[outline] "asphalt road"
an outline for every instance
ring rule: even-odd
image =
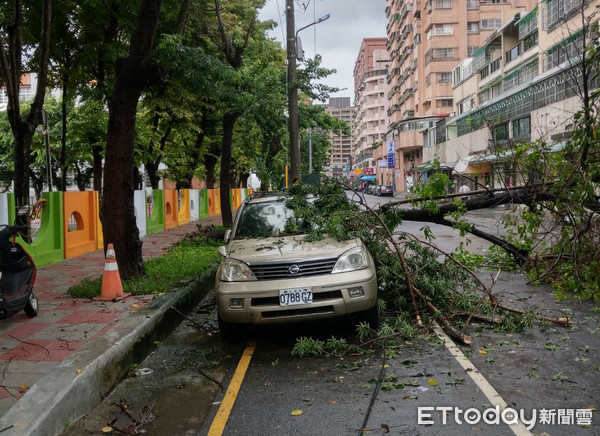
[[[333,335],[355,341],[352,322],[348,320],[305,325],[250,329],[246,343],[224,345],[219,338],[214,309],[206,310],[211,301],[202,302],[168,339],[161,343],[95,411],[76,424],[65,434],[74,435],[96,433],[106,424],[117,418],[114,424],[123,430],[134,419],[141,420],[137,412],[146,406],[154,419],[139,428],[151,435],[205,435],[216,421],[222,418],[218,408],[232,399],[223,394],[238,381],[234,373],[247,344],[256,344],[221,434],[236,435],[358,435],[367,417],[364,434],[441,435],[487,434],[492,435],[532,434],[541,435],[600,435],[600,426],[595,410],[600,404],[600,316],[597,304],[571,299],[557,303],[547,286],[532,286],[519,274],[502,272],[494,289],[500,299],[517,307],[560,310],[573,320],[573,328],[531,326],[522,333],[499,333],[476,323],[471,327],[472,345],[453,353],[434,334],[406,344],[394,358],[385,360],[380,350],[368,355],[301,359],[291,356],[291,350],[297,338],[305,336],[327,339]],[[537,421],[530,434],[525,428],[512,428],[501,422],[488,424],[472,415],[469,423],[453,409],[427,411],[433,424],[418,424],[419,407],[447,407],[485,411],[501,400],[516,411],[523,410],[526,421],[536,413]],[[499,220],[509,209],[500,208],[468,214],[473,223],[490,232],[499,231]],[[458,233],[448,228],[431,226],[440,247],[449,250],[459,243]],[[422,235],[423,223],[404,222],[401,230]],[[474,237],[469,249],[484,252],[490,246],[484,241]],[[577,425],[577,413],[585,417],[591,413],[591,426]],[[376,383],[381,374],[385,387],[374,395]],[[480,271],[480,276],[489,281],[492,271]],[[543,416],[553,420],[555,425],[541,424]],[[114,404],[127,404],[127,412]],[[292,411],[302,411],[298,416],[292,416]],[[374,196],[373,201],[387,201]]]

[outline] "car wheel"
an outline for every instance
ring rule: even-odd
[[[240,342],[244,338],[245,334],[245,325],[241,324],[225,322],[221,318],[218,314],[218,322],[221,338],[223,342]]]
[[[367,323],[370,328],[374,330],[377,330],[379,323],[379,307],[377,302],[373,307],[365,311],[357,313],[357,323]]]
[[[25,313],[30,317],[34,317],[38,315],[39,307],[39,301],[37,297],[37,295],[34,289],[32,288],[29,298],[29,300],[25,306],[24,309]]]

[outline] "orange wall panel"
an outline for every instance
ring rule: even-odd
[[[173,228],[177,226],[178,207],[178,194],[176,190],[172,190],[164,189],[164,205],[165,225],[165,229]]]
[[[65,192],[63,196],[64,224],[64,257],[67,259],[78,255],[96,250],[98,246],[97,240],[98,218],[98,206],[96,193],[93,191],[85,191],[81,192]]]

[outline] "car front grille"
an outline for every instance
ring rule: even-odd
[[[287,278],[305,277],[310,276],[327,274],[331,273],[337,261],[337,257],[332,259],[321,259],[308,261],[273,263],[251,264],[250,267],[257,280],[267,280]],[[298,271],[294,273],[290,271],[296,271]]]
[[[329,300],[333,300],[343,298],[341,290],[336,290],[332,291],[328,291],[324,292],[313,293],[313,302],[317,302]],[[259,297],[257,298],[251,298],[251,306],[255,307],[257,306],[280,305],[279,297]]]
[[[335,312],[333,306],[319,306],[317,307],[311,307],[307,308],[286,310],[266,311],[262,312],[262,318],[269,319],[285,317],[291,317],[307,315],[316,314],[331,314]]]

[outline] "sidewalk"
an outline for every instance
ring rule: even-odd
[[[94,302],[90,300],[72,298],[66,293],[70,286],[77,284],[84,278],[101,276],[104,268],[104,257],[102,249],[38,269],[35,287],[40,301],[40,311],[38,317],[30,318],[22,311],[10,318],[0,321],[0,416],[4,415],[27,391],[35,383],[60,363],[85,344],[96,340],[112,329],[118,328],[122,315],[139,310],[152,300],[153,295],[139,296],[131,296],[117,303]],[[158,256],[181,239],[185,235],[195,230],[197,224],[221,225],[221,216],[216,216],[200,220],[158,233],[146,236],[143,240],[143,254],[145,259]]]

